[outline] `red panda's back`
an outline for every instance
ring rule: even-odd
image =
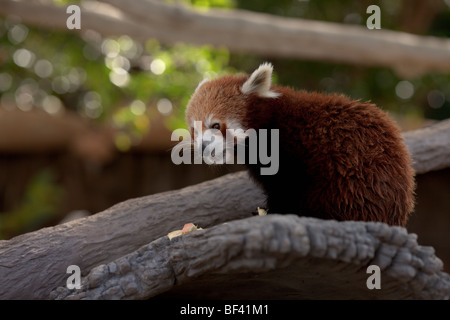
[[[310,214],[320,216],[326,215],[337,220],[383,221],[392,225],[405,225],[409,214],[414,208],[414,174],[411,164],[411,159],[398,128],[387,115],[373,104],[355,101],[341,95],[325,95],[285,89],[278,90],[284,95],[278,99],[285,99],[284,103],[279,103],[279,111],[278,120],[280,128],[280,150],[296,150],[308,177],[306,186],[301,190],[306,190],[305,203]],[[282,157],[279,168],[283,167]]]

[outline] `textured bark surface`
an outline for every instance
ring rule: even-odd
[[[130,254],[107,264],[95,267],[83,281],[81,289],[71,291],[62,286],[52,293],[51,297],[57,299],[146,299],[165,292],[164,298],[244,299],[448,299],[450,295],[450,275],[441,272],[442,262],[435,257],[433,248],[418,246],[416,234],[408,234],[405,228],[393,227],[380,223],[347,221],[339,222],[293,216],[269,215],[238,220],[168,240],[167,236],[158,239]],[[366,282],[369,276],[366,272],[368,265],[380,266],[381,289],[368,289]]]
[[[249,178],[246,172],[240,172],[179,190],[129,200],[89,217],[53,227],[43,229],[16,237],[10,240],[0,242],[0,299],[47,299],[51,291],[58,287],[65,286],[67,277],[66,270],[69,265],[79,265],[83,276],[87,275],[92,268],[118,259],[159,238],[155,243],[161,245],[165,243],[164,236],[171,231],[179,229],[186,223],[192,222],[203,228],[208,228],[224,222],[245,218],[258,206],[264,206],[264,197],[261,191]],[[413,151],[413,158],[416,159],[416,154],[434,154],[430,157],[418,156],[415,165],[426,164],[418,172],[423,172],[450,165],[450,157],[440,159],[439,154],[448,154],[450,134],[447,126],[450,121],[445,121],[425,130],[427,143],[423,143],[421,134],[405,133],[407,146]],[[417,144],[422,147],[416,149]]]
[[[186,223],[193,222],[203,227],[209,227],[226,221],[248,217],[255,208],[264,204],[263,194],[249,179],[247,173],[241,172],[182,189],[129,200],[116,205],[102,212],[83,219],[21,235],[10,240],[0,241],[0,299],[47,299],[51,290],[65,284],[67,277],[66,270],[69,265],[78,265],[81,269],[82,274],[86,274],[95,266],[109,262],[131,252],[172,231],[181,227]]]
[[[413,166],[417,174],[419,174],[450,167],[450,118],[439,122],[431,126],[417,130],[405,132],[404,134],[405,142],[413,157],[414,162]]]

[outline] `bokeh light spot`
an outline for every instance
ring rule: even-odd
[[[37,75],[41,78],[48,78],[53,72],[53,65],[47,60],[44,59],[42,60],[37,61],[34,67],[34,70],[36,74]]]
[[[408,81],[404,80],[405,81],[401,81],[396,85],[395,90],[397,96],[402,99],[406,100],[411,98],[414,94],[414,87],[412,83]]]
[[[16,45],[24,41],[26,38],[28,34],[28,28],[24,25],[20,24],[16,24],[11,27],[8,32],[8,38],[10,42]]]
[[[430,107],[436,109],[440,108],[444,105],[445,101],[445,95],[441,92],[437,90],[433,90],[429,92],[427,96],[428,103]]]
[[[47,113],[52,114],[56,114],[62,111],[63,109],[63,105],[61,101],[58,97],[51,95],[49,95],[44,98],[42,102],[42,107]]]
[[[109,77],[111,82],[115,85],[119,87],[124,87],[129,83],[130,79],[130,77],[127,71],[121,68],[114,68],[114,70],[110,72]]]
[[[30,51],[26,49],[19,49],[14,52],[13,56],[13,60],[15,63],[17,65],[24,68],[28,68],[32,66],[34,62],[35,58],[35,54]]]
[[[138,100],[134,100],[130,105],[130,111],[135,115],[139,116],[144,114],[146,110],[146,106],[142,101]]]
[[[165,62],[160,59],[155,59],[151,62],[150,67],[150,69],[153,73],[157,75],[161,75],[165,71],[166,67]]]
[[[157,102],[157,108],[159,112],[163,115],[169,115],[172,111],[173,108],[172,103],[169,99],[163,98]]]

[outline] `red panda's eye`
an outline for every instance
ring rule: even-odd
[[[215,129],[220,130],[220,124],[219,123],[215,123],[210,127],[213,129]]]

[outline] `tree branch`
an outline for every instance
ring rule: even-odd
[[[0,299],[47,299],[51,290],[64,285],[67,278],[66,270],[69,265],[78,265],[85,276],[94,267],[111,262],[179,228],[185,223],[193,222],[203,228],[207,228],[228,221],[246,218],[256,207],[264,205],[264,196],[261,191],[250,179],[246,172],[240,172],[182,189],[129,200],[114,206],[102,212],[86,218],[25,234],[6,241],[0,241],[0,278],[2,282],[0,289]],[[440,153],[449,154],[450,127],[448,119],[422,131],[406,133],[408,147],[413,151],[412,155],[420,172],[424,172],[445,166],[450,166],[450,157],[439,158]],[[430,146],[429,152],[433,152],[434,157],[416,156],[426,152],[426,146]],[[427,132],[424,140],[418,132]]]
[[[447,299],[450,292],[450,275],[442,272],[443,263],[435,257],[433,248],[418,246],[416,234],[408,234],[404,228],[392,227],[382,223],[351,221],[341,222],[294,216],[271,215],[264,217],[254,217],[219,225],[207,230],[193,232],[170,240],[166,237],[160,238],[134,252],[109,263],[95,268],[84,278],[80,289],[70,290],[62,286],[52,293],[51,297],[57,299],[147,299],[166,292],[165,298],[216,299],[418,299]],[[368,290],[366,283],[368,276],[366,270],[369,265],[379,266],[383,285],[377,290]]]
[[[82,10],[82,30],[92,29],[106,36],[126,34],[139,40],[155,38],[166,44],[172,44],[180,41],[198,45],[208,44],[228,47],[231,51],[244,52],[273,57],[282,57],[343,62],[352,64],[373,65],[390,67],[404,76],[415,76],[431,71],[445,72],[450,70],[450,40],[441,38],[420,36],[387,30],[369,30],[365,27],[282,17],[239,10],[226,11],[222,10],[210,10],[206,12],[198,12],[179,5],[174,5],[152,0],[137,0],[130,2],[115,0],[101,0],[107,3],[86,2]],[[22,18],[23,22],[47,28],[66,29],[66,20],[68,16],[65,12],[65,8],[43,3],[24,1],[0,0],[0,14],[5,15],[13,14]]]
[[[417,130],[405,132],[404,135],[406,145],[413,156],[414,162],[413,166],[417,174],[420,174],[449,167],[450,167],[450,118],[439,122],[431,126]]]
[[[94,215],[67,223],[25,234],[6,241],[0,241],[0,299],[48,299],[50,290],[65,284],[67,277],[66,270],[69,265],[78,265],[84,275],[97,265],[109,262],[135,250],[142,246],[178,228],[185,223],[194,222],[205,228],[227,221],[248,217],[253,210],[265,202],[261,192],[249,179],[247,173],[243,172],[175,191],[166,192],[123,202]]]

